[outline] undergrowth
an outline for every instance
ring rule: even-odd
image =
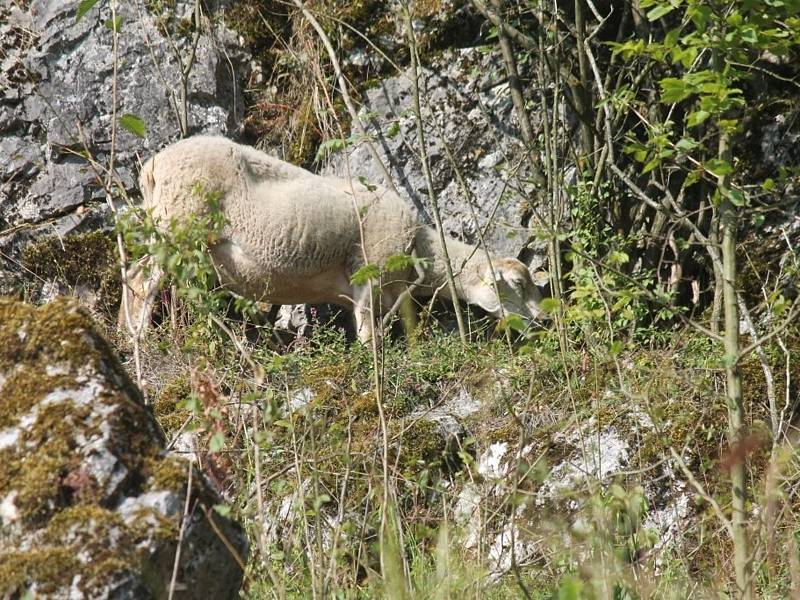
[[[791,584],[792,559],[776,548],[794,544],[800,528],[795,516],[799,462],[791,446],[771,440],[769,394],[782,399],[783,416],[790,420],[794,410],[796,334],[764,347],[764,363],[753,353],[740,360],[747,383],[749,446],[738,456],[728,447],[723,354],[719,344],[705,335],[636,319],[641,300],[631,289],[630,301],[607,307],[603,286],[587,285],[565,313],[567,334],[578,341],[563,349],[553,328],[512,335],[499,324],[475,321],[476,334],[467,345],[433,321],[408,335],[386,335],[374,361],[371,348],[352,341],[343,329],[312,321],[312,334],[285,347],[267,326],[259,325],[254,303],[238,303],[217,281],[206,248],[225,227],[212,194],[203,215],[160,231],[145,214],[140,225],[122,224],[126,237],[152,255],[188,306],[178,303],[178,319],[163,322],[142,345],[155,412],[176,449],[200,453],[206,473],[228,500],[226,509],[248,524],[252,543],[245,597],[442,598],[463,594],[483,598],[706,598],[730,584],[732,546],[728,533],[731,505],[727,471],[734,460],[746,460],[755,487],[750,505],[755,517],[751,534],[762,543],[754,556],[759,588],[766,597],[785,595]],[[629,337],[614,331],[626,318],[637,328]],[[777,375],[767,384],[764,366]]]
[[[411,339],[386,339],[382,347],[383,407],[388,426],[390,499],[402,543],[392,546],[380,535],[383,489],[380,421],[375,399],[369,349],[348,340],[344,331],[322,326],[291,352],[278,352],[266,332],[249,344],[253,360],[265,368],[267,382],[259,388],[245,366],[231,366],[238,350],[205,322],[192,324],[218,340],[213,352],[184,347],[184,366],[170,372],[156,401],[156,412],[169,434],[196,437],[216,484],[229,495],[230,510],[249,524],[253,545],[245,594],[247,598],[306,597],[314,589],[319,597],[484,597],[579,598],[708,597],[728,579],[732,549],[709,497],[727,514],[724,387],[720,362],[704,338],[680,332],[657,347],[627,349],[615,356],[586,349],[564,357],[549,343],[509,343],[500,335],[462,345],[452,333],[432,332]],[[756,512],[782,506],[778,522],[760,532],[775,542],[800,531],[790,507],[798,503],[793,478],[800,463],[762,437],[748,456],[754,481],[762,482],[752,508]],[[783,594],[789,586],[787,558],[776,553],[762,559],[761,574],[765,594]],[[620,439],[625,445],[625,459],[606,475],[601,465],[608,450],[592,440]],[[175,349],[161,339],[174,336],[166,322],[150,341],[149,351],[169,355]],[[767,419],[767,405],[754,399],[749,417],[754,430]],[[398,582],[384,576],[386,560],[396,561],[401,570]],[[487,452],[505,449],[499,464],[488,467]],[[756,385],[761,371],[753,360],[746,367]],[[683,467],[692,472],[699,489],[687,482]],[[259,509],[253,486],[262,488],[263,506]],[[765,477],[771,463],[778,475],[768,484]],[[260,453],[260,470],[256,473],[253,452]],[[518,555],[510,559],[511,535]]]

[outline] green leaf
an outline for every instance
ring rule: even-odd
[[[187,399],[179,403],[179,407],[193,413],[199,413],[202,409],[202,405],[199,398],[196,394],[192,393]]]
[[[498,330],[502,332],[507,330],[519,332],[519,333],[524,332],[527,326],[525,320],[519,315],[513,313],[509,313],[501,320],[499,322],[497,326]]]
[[[764,191],[772,191],[775,187],[775,182],[772,178],[768,178],[763,182],[761,186]]]
[[[680,36],[681,28],[676,28],[669,31],[664,38],[664,42],[663,43],[666,48],[671,48],[675,47]]]
[[[687,188],[692,185],[698,182],[702,177],[702,172],[699,170],[692,170],[687,176],[685,181],[685,185]]]
[[[683,138],[676,143],[676,147],[683,152],[688,153],[697,148],[700,144],[694,139],[689,137],[690,138]]]
[[[578,600],[583,597],[584,584],[575,575],[567,575],[562,581],[558,589],[557,598],[559,600]]]
[[[622,265],[628,263],[630,259],[628,254],[622,251],[614,250],[609,252],[608,259],[611,264]]]
[[[711,114],[707,111],[703,110],[699,110],[693,112],[688,115],[687,122],[688,127],[694,127],[699,125],[706,121]]]
[[[142,138],[146,135],[146,129],[144,121],[135,115],[126,113],[120,117],[119,123],[121,127],[136,136]]]
[[[711,159],[704,164],[704,168],[716,176],[721,177],[733,172],[733,168],[727,161],[720,159]]]
[[[223,433],[219,432],[215,432],[212,436],[209,445],[209,451],[213,453],[219,452],[220,450],[224,449],[226,441]]]
[[[347,140],[340,138],[334,138],[325,141],[320,144],[314,160],[318,162],[328,155],[340,151],[346,147]]]
[[[610,495],[617,499],[624,500],[628,497],[623,487],[618,484],[612,484],[609,489]]]
[[[705,31],[708,23],[713,15],[711,7],[700,3],[693,4],[695,5],[690,5],[687,9],[686,14],[693,22],[696,28],[701,32]]]
[[[366,178],[362,176],[358,176],[357,179],[368,191],[373,192],[377,189],[376,185],[370,183]]]
[[[739,120],[735,119],[719,119],[718,124],[719,128],[723,131],[727,133],[731,134],[735,133],[738,128]]]
[[[754,45],[758,43],[758,34],[755,28],[751,26],[741,29],[741,39],[744,41]]]
[[[726,193],[729,199],[734,206],[741,207],[747,205],[747,198],[744,193],[739,190],[735,189],[731,189]]]
[[[389,138],[394,138],[400,131],[400,127],[399,123],[395,120],[389,127],[386,132],[386,136]]]
[[[212,507],[220,516],[224,517],[228,517],[231,513],[231,507],[226,504],[217,504]]]
[[[117,16],[114,20],[110,19],[106,20],[105,25],[107,28],[116,33],[119,33],[121,29],[121,25],[123,20],[121,16]]]
[[[608,44],[612,49],[614,54],[621,54],[626,60],[643,52],[645,48],[645,44],[644,40],[630,40],[623,43],[612,42],[608,42]]]
[[[368,264],[363,266],[350,276],[350,283],[353,285],[364,285],[371,279],[378,279],[380,275],[380,270],[378,266],[374,264]]]
[[[80,21],[86,13],[94,7],[98,0],[81,0],[78,4],[76,12],[76,22]]]
[[[660,163],[661,162],[658,158],[654,158],[645,165],[642,170],[642,174],[645,174],[651,171],[657,167]]]
[[[385,268],[387,272],[392,272],[414,268],[414,258],[405,254],[397,254],[389,257],[386,262]]]
[[[687,47],[676,47],[672,49],[671,54],[673,63],[677,63],[680,62],[687,70],[694,62],[698,53],[698,47],[694,46]]]
[[[543,298],[539,304],[539,308],[543,311],[549,314],[552,314],[559,310],[560,302],[557,298]]]
[[[668,104],[680,102],[690,96],[695,91],[685,80],[670,77],[662,79],[659,83],[662,89],[660,102]]]
[[[784,295],[779,293],[770,308],[773,315],[777,316],[781,316],[785,313],[791,302],[784,297]]]
[[[319,496],[315,497],[313,503],[314,511],[318,511],[325,504],[331,502],[331,497],[326,494],[320,494]]]
[[[658,6],[649,11],[646,16],[647,16],[648,20],[653,21],[658,19],[662,17],[671,12],[675,7],[670,4],[663,4],[665,5]]]

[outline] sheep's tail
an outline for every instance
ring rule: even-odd
[[[154,167],[154,157],[152,157],[146,161],[141,170],[139,178],[140,191],[141,191],[143,198],[143,203],[145,206],[149,205],[152,198],[155,186]]]

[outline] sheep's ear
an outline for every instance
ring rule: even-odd
[[[493,265],[492,269],[494,276],[495,282],[500,282],[505,279],[506,275],[506,269],[501,265]]]
[[[488,287],[483,289],[483,293],[476,294],[470,299],[470,303],[477,305],[482,309],[491,314],[494,314],[499,308],[496,297],[493,290],[489,290]]]

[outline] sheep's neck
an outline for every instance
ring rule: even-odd
[[[460,299],[470,301],[469,291],[477,281],[482,273],[486,271],[485,267],[487,262],[486,253],[481,249],[446,236],[447,253],[452,267],[457,293]],[[424,227],[416,235],[416,247],[419,256],[432,259],[432,264],[426,271],[426,284],[431,289],[441,288],[439,295],[447,299],[451,299],[449,288],[446,284],[447,278],[445,264],[445,256],[441,246],[437,232],[433,228]]]

